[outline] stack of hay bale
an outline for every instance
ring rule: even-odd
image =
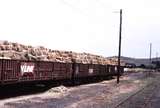
[[[12,59],[29,60],[47,61],[61,62],[68,63],[76,62],[76,63],[93,64],[113,64],[113,65],[117,64],[117,60],[108,59],[104,57],[87,53],[78,53],[70,51],[61,51],[48,49],[44,47],[41,46],[37,47],[28,46],[16,43],[12,43],[7,41],[0,41],[0,58],[8,59]]]

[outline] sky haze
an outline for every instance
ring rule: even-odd
[[[149,44],[152,43],[153,47],[152,55],[155,57],[158,51],[160,57],[160,28],[160,11],[159,4],[160,4],[158,0],[122,0],[120,3],[120,0],[26,0],[0,0],[0,34],[1,40],[7,40],[13,42],[18,42],[24,44],[36,46],[40,45],[49,48],[57,50],[70,50],[78,52],[86,52],[106,56],[113,56],[118,54],[118,46],[119,24],[119,9],[123,8],[122,37],[122,55],[125,56],[132,57],[145,58],[149,57]]]

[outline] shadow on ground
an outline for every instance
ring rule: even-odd
[[[27,95],[36,94],[42,93],[49,90],[50,89],[54,87],[60,86],[61,85],[65,85],[63,86],[69,87],[78,86],[84,84],[88,84],[100,82],[106,80],[110,80],[114,78],[112,77],[108,78],[102,78],[96,79],[98,78],[88,79],[75,79],[74,83],[70,81],[68,82],[69,81],[65,82],[67,81],[59,82],[49,82],[42,84],[14,84],[10,85],[0,86],[0,100],[3,99],[12,98],[14,97]]]

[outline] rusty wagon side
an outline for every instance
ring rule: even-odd
[[[91,78],[98,78],[103,77],[112,76],[117,74],[117,66],[115,65],[110,65],[92,64],[73,63],[65,63],[46,61],[32,61],[18,60],[0,59],[0,85],[11,84],[16,83],[29,82],[50,81],[50,80],[54,81],[63,80],[67,80],[82,79],[90,77]],[[124,68],[122,66],[120,69],[121,74],[122,73]]]
[[[117,66],[113,65],[108,65],[92,64],[88,64],[74,63],[73,68],[74,66],[73,70],[73,74],[74,78],[80,78],[95,77],[99,77],[104,76],[102,77],[112,76],[117,74]],[[123,69],[122,67],[121,70]]]
[[[71,79],[72,71],[72,64],[70,63],[60,63],[56,62],[40,61],[32,61],[18,60],[14,60],[0,59],[0,84],[9,84],[16,83],[27,82],[38,81],[55,80],[67,79]]]

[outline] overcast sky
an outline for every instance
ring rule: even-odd
[[[13,42],[18,42],[24,44],[36,46],[42,45],[48,48],[62,50],[70,50],[78,52],[85,52],[97,54],[105,56],[113,56],[118,54],[118,43],[119,21],[119,9],[122,7],[123,11],[122,52],[122,56],[135,57],[142,57],[144,58],[149,57],[149,43],[153,43],[153,51],[152,55],[156,57],[156,52],[158,52],[160,57],[160,12],[159,4],[160,4],[158,0],[94,0],[0,0],[0,40],[7,40]]]

